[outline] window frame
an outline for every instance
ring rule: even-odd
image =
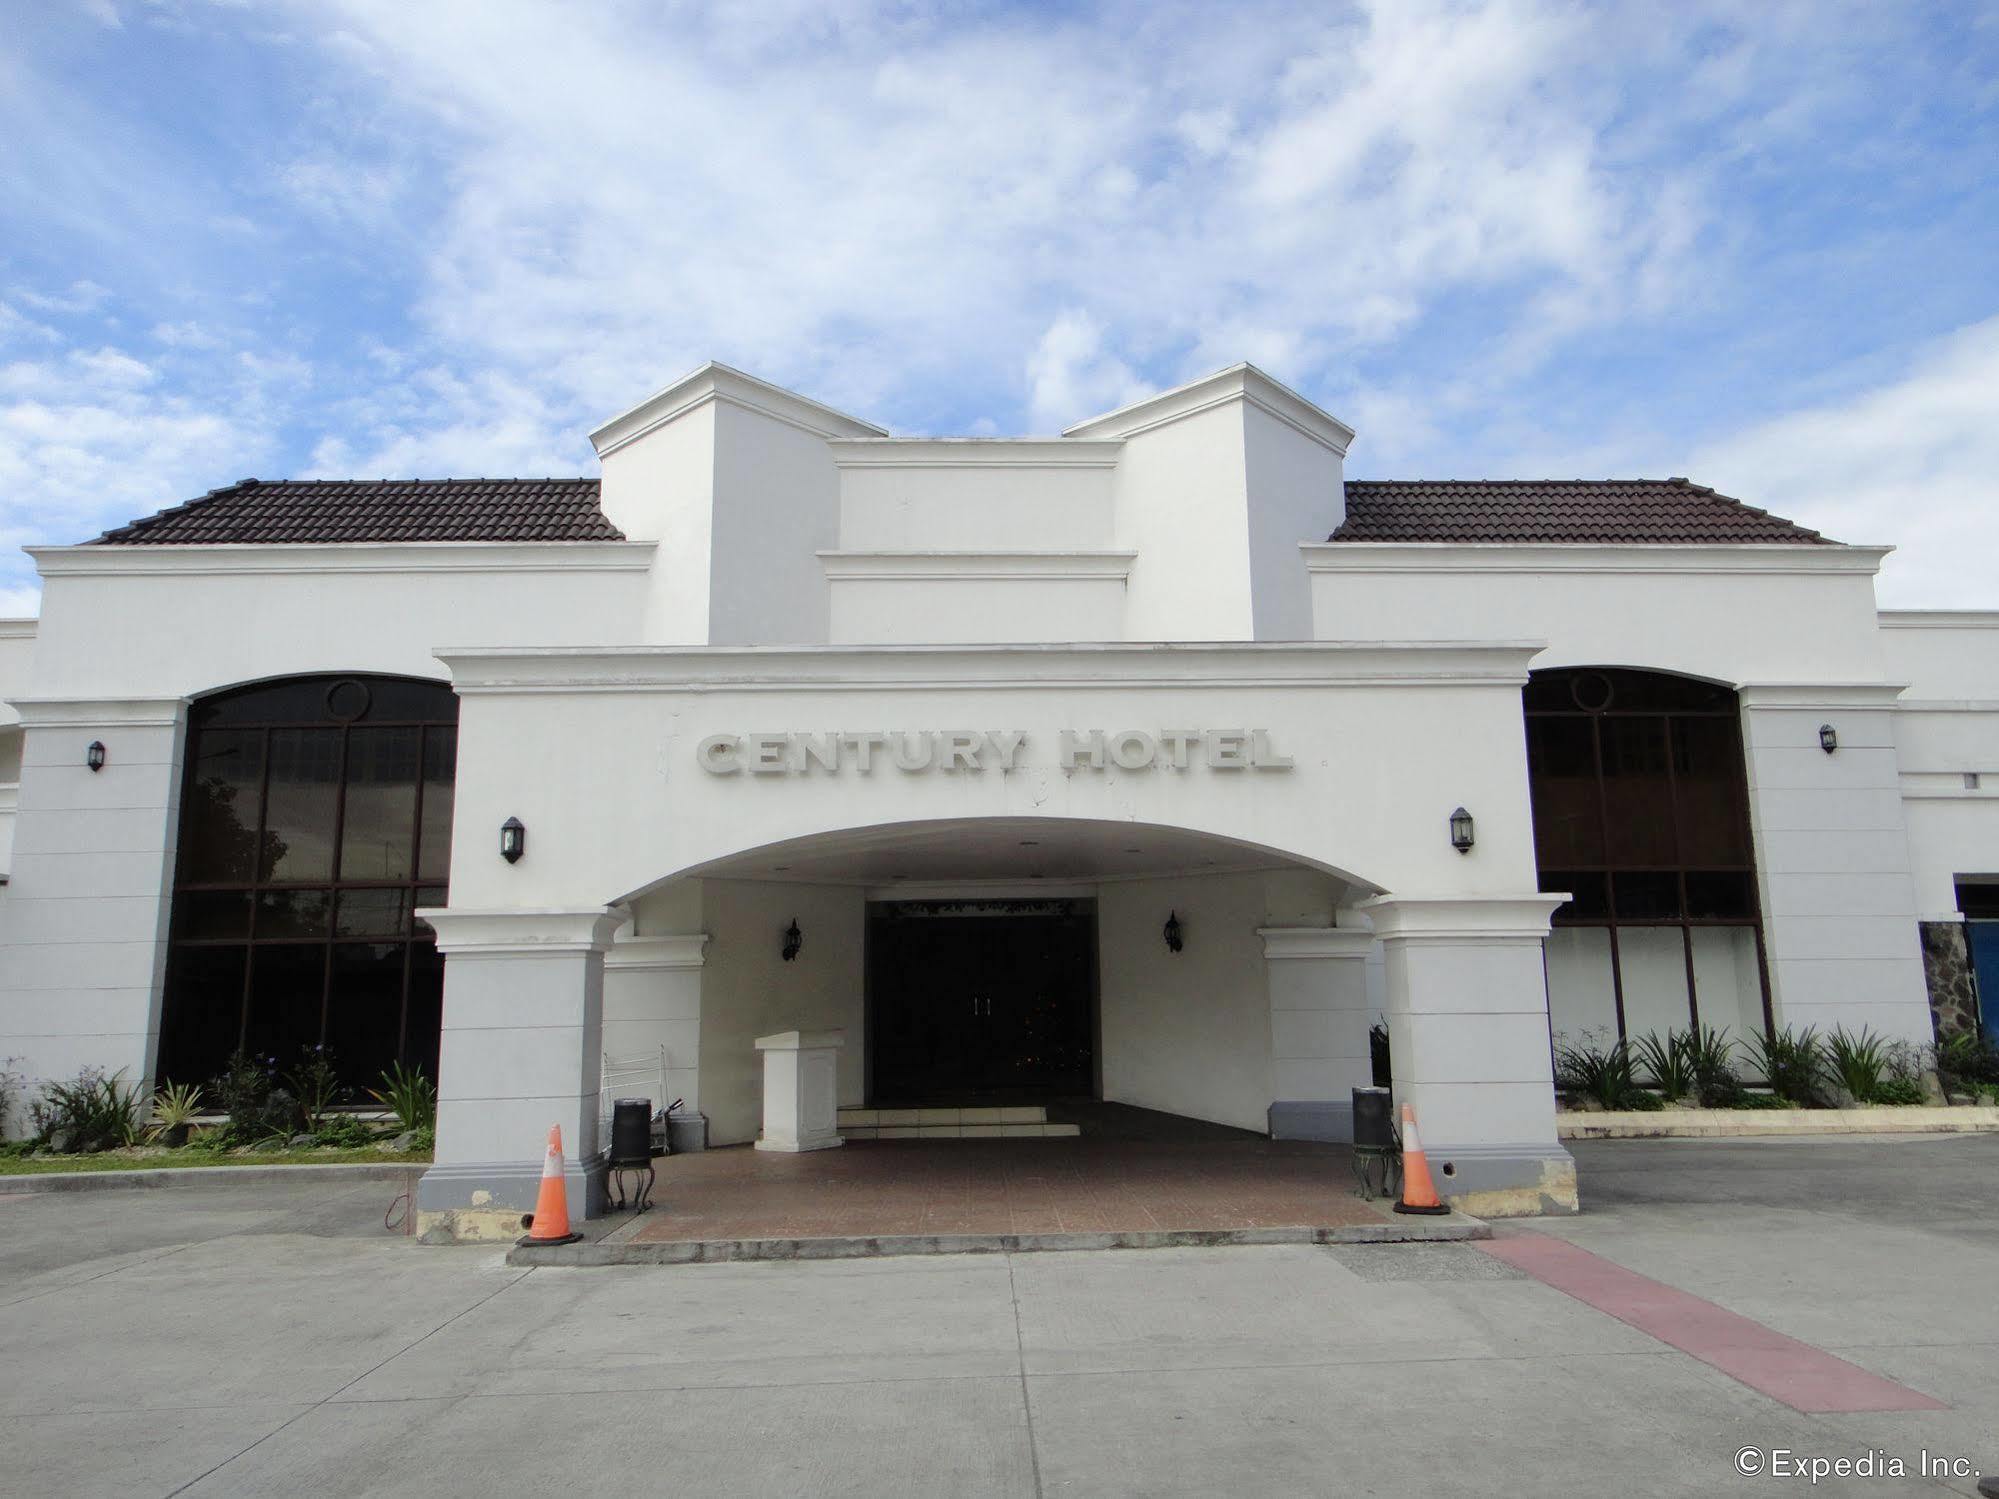
[[[1533,671],[1523,696],[1530,797],[1537,800],[1540,778],[1534,759],[1534,721],[1552,719],[1589,721],[1599,862],[1565,861],[1552,869],[1542,866],[1538,815],[1534,824],[1537,879],[1543,889],[1562,889],[1564,874],[1590,874],[1603,879],[1604,906],[1602,915],[1577,915],[1567,902],[1551,915],[1551,926],[1606,930],[1617,1038],[1629,1041],[1619,931],[1634,929],[1677,929],[1681,936],[1689,1024],[1701,1025],[1693,933],[1704,928],[1748,929],[1753,935],[1762,1022],[1766,1036],[1775,1030],[1763,912],[1748,794],[1748,778],[1739,702],[1735,690],[1678,674],[1623,667],[1577,666]],[[1620,861],[1615,857],[1604,754],[1604,722],[1611,719],[1664,721],[1664,761],[1670,807],[1666,821],[1675,858],[1671,863]],[[1691,719],[1728,724],[1730,828],[1745,856],[1738,862],[1687,862],[1680,857],[1685,833],[1679,787],[1676,725]],[[1618,875],[1673,874],[1678,899],[1676,916],[1639,917],[1618,915]],[[1747,914],[1735,916],[1691,916],[1688,898],[1688,876],[1711,873],[1747,875]],[[1653,703],[1621,704],[1621,689],[1649,685],[1673,688]],[[1597,706],[1586,705],[1577,689],[1591,676],[1606,678],[1611,694]],[[1569,706],[1551,706],[1544,700],[1556,683],[1567,682]],[[1710,706],[1690,706],[1698,688],[1709,689]]]
[[[164,1080],[171,1054],[179,954],[192,949],[237,949],[243,956],[232,1052],[249,1044],[260,949],[319,949],[317,1023],[310,1028],[318,1044],[325,1044],[332,1012],[336,949],[345,946],[399,946],[393,1056],[403,1063],[435,1057],[435,1038],[425,1041],[411,1058],[411,982],[419,963],[415,949],[435,943],[435,933],[412,913],[420,906],[447,903],[449,825],[445,825],[446,859],[442,874],[424,876],[425,803],[431,789],[426,772],[434,739],[449,735],[454,809],[459,700],[447,682],[380,673],[352,672],[279,677],[232,688],[197,699],[190,709],[183,753],[176,861],[171,884],[158,1071]],[[270,826],[273,734],[304,729],[339,733],[333,780],[330,869],[322,879],[265,879],[262,844]],[[343,878],[354,731],[415,729],[413,791],[409,811],[407,879]],[[251,859],[247,879],[192,877],[187,858],[202,736],[209,732],[259,735],[260,757],[255,780]],[[265,893],[322,891],[328,896],[323,928],[315,934],[259,935]],[[396,932],[341,933],[343,896],[369,891],[404,892],[406,917]],[[186,936],[181,929],[188,896],[241,893],[246,907],[241,930],[225,935]],[[280,692],[320,683],[322,712],[313,718],[274,710],[242,716],[227,711],[260,694]],[[433,711],[416,717],[394,708],[375,718],[376,687],[388,684],[401,689],[434,689]],[[341,715],[332,708],[334,692],[350,682],[368,688],[368,701],[357,714]],[[175,1081],[206,1085],[208,1078],[174,1077]],[[278,1057],[279,1067],[290,1067],[296,1058]],[[349,1088],[374,1080],[347,1078]]]

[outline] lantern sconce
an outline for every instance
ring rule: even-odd
[[[796,959],[802,947],[802,932],[794,916],[783,936],[781,954],[782,960],[788,963]]]
[[[104,743],[100,740],[93,740],[89,745],[86,752],[86,765],[93,773],[101,771],[106,763],[107,752]]]
[[[1183,929],[1177,917],[1177,912],[1171,911],[1164,925],[1162,934],[1169,952],[1177,954],[1183,950],[1184,942]]]
[[[1475,828],[1473,816],[1461,805],[1449,817],[1450,844],[1461,854],[1467,854],[1475,844]]]
[[[502,858],[510,864],[518,863],[525,851],[525,826],[518,818],[510,817],[502,825],[500,831],[500,851]]]
[[[1818,738],[1821,749],[1828,755],[1834,754],[1838,747],[1838,738],[1837,731],[1830,723],[1820,725],[1818,732]]]

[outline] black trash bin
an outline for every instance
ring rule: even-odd
[[[1392,1150],[1397,1144],[1392,1112],[1392,1094],[1389,1089],[1369,1087],[1352,1089],[1353,1123],[1353,1143],[1358,1148]]]

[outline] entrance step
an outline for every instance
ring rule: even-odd
[[[1047,1114],[1044,1106],[952,1106],[909,1108],[839,1108],[837,1114],[838,1127],[855,1126],[986,1125],[997,1124],[1046,1124]]]
[[[998,1124],[852,1126],[842,1125],[838,1130],[843,1139],[860,1140],[980,1138],[1062,1138],[1079,1136],[1082,1130],[1076,1124],[1040,1123],[1002,1123]]]
[[[1079,1125],[1048,1123],[1043,1106],[969,1106],[898,1109],[850,1108],[837,1110],[837,1127],[844,1139],[1007,1138],[1060,1138],[1081,1135]]]

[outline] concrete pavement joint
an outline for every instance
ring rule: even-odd
[[[61,1284],[0,1301],[0,1310],[44,1298],[109,1277],[140,1266],[159,1262],[211,1240],[204,1239],[191,1241],[151,1254],[143,1254],[93,1274],[66,1281]]]
[[[197,1476],[166,1493],[162,1499],[175,1499],[310,1414],[337,1399],[339,1395],[419,1346],[460,1319],[481,1308],[532,1273],[524,1271],[464,1308],[347,1382],[327,1396],[312,1402],[296,1414]]]
[[[1014,1329],[1019,1386],[1028,1443],[1036,1499],[1043,1499],[1044,1488],[1038,1442],[1035,1434],[1031,1396],[1025,1361],[1024,1337],[1021,1325],[1019,1291],[1014,1272],[1013,1257],[1009,1254],[1006,1258]]]

